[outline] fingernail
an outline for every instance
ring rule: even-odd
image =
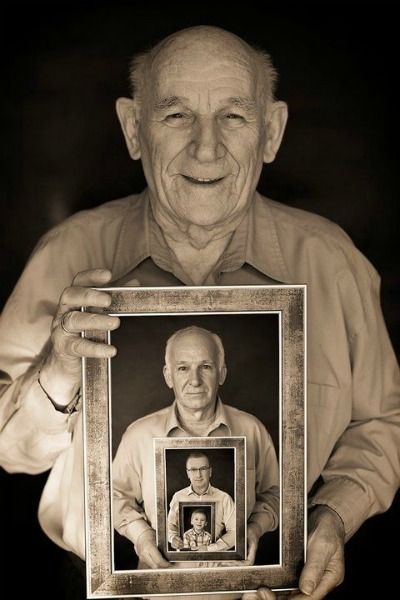
[[[301,590],[304,594],[309,595],[311,595],[314,590],[314,583],[310,580],[306,580],[301,586]]]

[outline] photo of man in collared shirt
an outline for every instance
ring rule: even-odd
[[[178,491],[174,494],[170,504],[170,509],[168,515],[168,540],[174,549],[179,550],[188,545],[185,539],[187,532],[182,536],[180,531],[179,522],[180,507],[183,502],[197,501],[202,502],[215,502],[215,542],[211,544],[211,538],[208,543],[204,540],[201,545],[196,538],[196,549],[206,551],[223,551],[232,549],[235,545],[235,530],[236,514],[234,501],[228,493],[211,485],[210,480],[212,476],[212,468],[208,457],[203,451],[190,452],[186,462],[186,470],[190,482],[189,486]],[[192,521],[194,515],[193,511],[191,522],[197,534],[195,525]]]

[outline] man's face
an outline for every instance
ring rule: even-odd
[[[151,194],[153,208],[156,216],[160,213],[176,223],[183,231],[191,224],[211,228],[222,223],[236,223],[250,204],[261,172],[266,135],[265,118],[265,104],[257,95],[257,71],[245,51],[214,40],[211,45],[195,41],[181,41],[162,51],[153,65],[149,89],[142,105],[139,127],[139,135],[142,163]]]
[[[219,385],[223,383],[226,371],[218,364],[218,352],[212,337],[196,332],[188,332],[178,337],[174,342],[170,351],[168,364],[164,368],[164,374],[167,385],[174,390],[176,401],[179,409],[183,411],[209,411],[214,410]]]
[[[191,520],[191,524],[193,527],[196,533],[200,533],[200,532],[204,531],[205,527],[207,523],[206,517],[203,513],[199,512],[195,512],[192,516]]]
[[[211,476],[212,470],[209,464],[207,457],[190,457],[187,462],[186,466],[188,477],[191,483],[192,489],[197,493],[204,493],[208,489]]]

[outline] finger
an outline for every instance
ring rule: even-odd
[[[79,272],[75,276],[72,282],[72,286],[99,286],[104,285],[110,282],[112,278],[112,272],[107,269],[102,269],[93,269]]]
[[[104,315],[93,313],[77,311],[69,311],[63,315],[62,320],[63,328],[60,320],[60,327],[64,334],[66,329],[68,333],[73,334],[91,330],[102,331],[114,330],[118,328],[120,324],[120,319],[115,316]]]
[[[84,338],[72,336],[70,337],[65,336],[62,353],[66,354],[73,357],[98,358],[113,358],[117,353],[117,349],[112,345],[93,342]]]
[[[161,553],[156,549],[158,548],[152,548],[148,553],[148,559],[149,559],[151,568],[155,569],[160,568],[166,568],[170,567],[170,563],[164,559],[164,558]]]
[[[267,588],[260,588],[255,592],[251,592],[243,594],[242,599],[245,600],[276,600],[276,596],[274,592],[273,592]]]
[[[248,549],[248,554],[245,563],[251,566],[254,565],[256,554],[257,548],[257,544],[253,542],[250,542]]]
[[[331,541],[325,538],[325,536],[311,536],[308,545],[307,559],[300,577],[299,584],[300,591],[308,595],[312,594],[312,593],[318,585],[333,555],[335,548]]]
[[[60,298],[59,309],[59,315],[72,309],[79,309],[82,307],[109,308],[112,300],[109,293],[96,290],[90,288],[74,286],[65,288]]]
[[[320,582],[316,587],[311,595],[312,600],[322,600],[330,592],[341,583],[343,582],[344,576],[344,560],[338,559],[333,559],[329,564],[322,577]]]

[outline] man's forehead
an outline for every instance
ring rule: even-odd
[[[201,463],[202,465],[209,466],[209,461],[207,457],[205,456],[203,457],[191,457],[187,459],[187,465],[197,464]]]
[[[218,44],[194,45],[185,47],[181,44],[175,45],[160,52],[153,61],[150,72],[150,84],[154,95],[159,96],[171,95],[175,93],[175,88],[194,87],[202,90],[205,85],[212,88],[222,87],[237,88],[237,94],[248,93],[254,86],[257,74],[257,69],[255,61],[251,54],[240,47],[235,46],[226,48],[223,44],[219,51]]]
[[[175,355],[176,359],[182,359],[187,355],[188,357],[194,354],[203,353],[206,355],[214,356],[217,350],[216,345],[212,337],[199,332],[188,332],[182,334],[175,339],[172,346],[172,353]]]

